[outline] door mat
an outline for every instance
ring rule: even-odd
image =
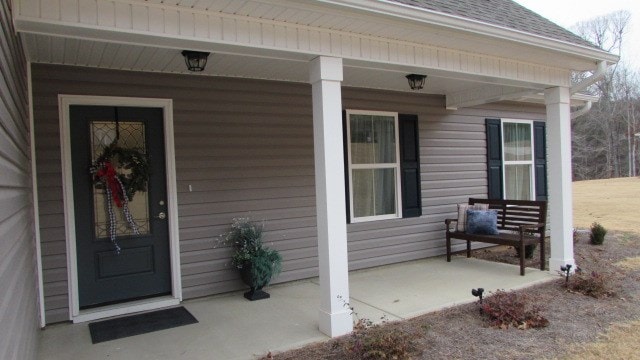
[[[104,342],[127,337],[191,324],[198,323],[197,319],[183,307],[177,307],[168,309],[119,318],[102,321],[88,324],[93,344]]]

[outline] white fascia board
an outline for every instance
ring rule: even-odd
[[[612,63],[617,63],[620,57],[600,49],[584,46],[504,27],[457,16],[438,12],[423,8],[394,2],[387,0],[318,0],[318,2],[340,6],[376,14],[440,26],[460,31],[471,32],[481,35],[515,42],[593,60],[596,68],[596,62],[605,61]]]

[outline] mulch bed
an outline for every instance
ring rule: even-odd
[[[628,269],[613,264],[626,258],[640,256],[640,236],[632,233],[609,232],[603,245],[598,246],[590,245],[587,233],[579,233],[575,245],[575,259],[582,272],[596,271],[605,275],[613,295],[599,299],[568,291],[563,287],[564,279],[559,276],[558,280],[518,291],[534,298],[543,309],[542,314],[550,321],[546,328],[520,330],[515,328],[501,329],[489,327],[480,315],[478,304],[468,304],[398,322],[383,325],[390,333],[400,332],[419,334],[413,341],[414,348],[408,358],[419,359],[522,359],[563,357],[573,345],[592,342],[613,323],[631,321],[640,318],[640,269]],[[350,340],[348,336],[265,357],[271,359],[316,359],[357,358],[352,354],[344,353],[345,341]],[[490,249],[476,250],[472,256],[488,260],[518,264],[514,248],[498,247]],[[536,252],[526,267],[538,267]]]

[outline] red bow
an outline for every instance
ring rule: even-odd
[[[108,161],[103,163],[103,166],[97,171],[96,176],[103,183],[110,188],[113,200],[117,207],[122,207],[122,198],[123,194],[122,193],[120,184],[117,178],[117,174],[112,164]]]

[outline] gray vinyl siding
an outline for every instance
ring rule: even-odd
[[[215,246],[217,235],[223,233],[234,217],[249,216],[256,220],[265,220],[265,242],[280,251],[284,259],[283,271],[276,281],[281,282],[317,276],[317,256],[311,94],[310,85],[270,81],[103,70],[34,64],[33,71],[37,153],[47,322],[68,320],[68,303],[60,163],[57,94],[73,94],[168,98],[173,99],[178,195],[179,224],[183,294],[186,299],[245,288],[230,263],[230,249]],[[469,196],[486,196],[486,180],[484,118],[490,116],[521,118],[541,118],[541,107],[525,108],[509,105],[453,112],[444,110],[444,98],[416,94],[344,88],[343,93],[344,108],[392,111],[419,115],[423,206],[423,217],[372,222],[348,225],[350,269],[356,269],[442,254],[444,250],[443,219],[455,213],[455,203],[466,201]]]
[[[422,216],[418,218],[398,219],[352,224],[348,226],[348,242],[350,270],[358,269],[435,256],[444,254],[444,219],[457,217],[457,203],[466,203],[469,197],[487,197],[486,145],[485,118],[503,118],[544,120],[544,106],[516,104],[492,104],[477,108],[452,111],[444,109],[444,97],[426,97],[422,94],[343,88],[343,108],[350,109],[389,111],[419,115],[419,135],[422,203]],[[454,245],[454,249],[462,249],[461,245]]]
[[[278,282],[311,277],[317,274],[317,256],[315,232],[315,199],[310,86],[284,83],[196,76],[172,75],[41,65],[33,65],[34,110],[43,262],[46,315],[48,324],[69,319],[66,247],[65,241],[58,112],[58,94],[169,98],[173,99],[182,280],[184,299],[245,288],[230,263],[230,249],[215,246],[217,236],[225,232],[234,217],[249,216],[255,220],[266,220],[266,242],[280,250],[286,261]]]
[[[15,35],[11,19],[11,11],[6,0],[0,4],[0,71],[2,80],[0,84],[0,286],[2,294],[0,298],[0,359],[34,359],[36,355],[39,326],[36,260],[34,239],[30,156],[28,124],[28,93],[26,65],[21,43]]]

